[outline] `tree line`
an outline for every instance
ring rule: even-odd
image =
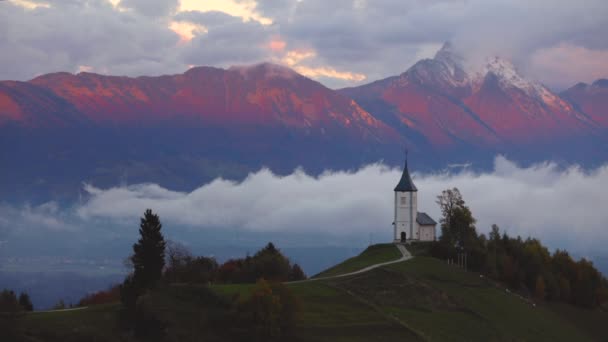
[[[155,292],[169,290],[176,285],[191,284],[208,285],[216,283],[256,283],[249,293],[236,295],[228,302],[206,286],[200,288],[197,296],[204,296],[207,306],[215,306],[214,324],[224,326],[232,337],[246,336],[247,340],[270,340],[284,338],[292,334],[299,311],[299,301],[282,282],[290,280],[301,280],[307,278],[298,264],[293,264],[271,242],[252,256],[238,259],[231,259],[220,265],[215,259],[201,256],[195,257],[182,245],[166,242],[162,233],[162,225],[158,216],[148,209],[140,220],[139,239],[133,246],[133,253],[129,259],[133,270],[125,279],[122,284],[107,291],[89,296],[82,300],[81,304],[101,302],[118,295],[123,306],[119,319],[119,325],[144,340],[154,340],[162,337],[167,328],[167,322],[156,314],[150,303]]]
[[[437,198],[442,214],[440,239],[431,245],[431,255],[442,259],[461,260],[466,256],[467,266],[471,270],[480,272],[493,279],[498,280],[519,291],[540,300],[560,301],[584,307],[594,308],[608,301],[608,280],[594,267],[592,262],[584,258],[576,261],[565,251],[559,249],[552,253],[537,239],[531,238],[511,237],[494,224],[488,236],[478,233],[475,226],[476,221],[458,189],[454,188],[443,191]]]
[[[33,311],[34,307],[29,296],[26,292],[22,292],[18,297],[15,292],[9,289],[5,289],[0,292],[0,313],[15,313]]]

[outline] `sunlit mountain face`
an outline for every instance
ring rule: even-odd
[[[61,73],[44,75],[27,82],[1,81],[0,87],[2,144],[2,157],[10,168],[3,168],[2,186],[16,198],[32,199],[31,195],[39,192],[55,197],[70,193],[75,195],[84,181],[106,186],[122,183],[154,182],[182,190],[190,189],[216,177],[241,178],[251,171],[266,166],[280,173],[289,173],[300,166],[315,174],[327,169],[347,169],[376,161],[406,145],[407,139],[396,130],[363,109],[353,100],[287,68],[271,64],[259,64],[248,67],[234,67],[227,70],[207,67],[193,68],[180,75],[134,78],[105,76],[88,73],[73,74]]]
[[[608,79],[601,79],[590,84],[580,83],[568,89],[560,94],[562,98],[568,101],[579,111],[587,115],[588,117],[604,127],[608,127]]]
[[[177,190],[189,190],[219,176],[232,179],[242,179],[250,172],[265,166],[280,174],[290,173],[298,166],[315,175],[328,169],[352,169],[380,160],[392,165],[400,165],[404,146],[409,149],[419,170],[439,169],[453,163],[470,163],[482,169],[490,165],[496,154],[503,154],[523,163],[548,160],[592,166],[605,162],[608,152],[607,80],[600,80],[590,85],[579,84],[558,95],[543,85],[525,77],[507,60],[495,56],[475,65],[460,56],[450,44],[445,44],[434,58],[422,60],[401,74],[354,88],[332,90],[283,66],[266,63],[225,69],[198,66],[178,75],[138,78],[106,76],[90,73],[58,73],[43,75],[27,82],[0,81],[0,162],[11,167],[0,170],[3,199],[31,201],[62,198],[68,200],[77,196],[83,181],[99,186],[152,182]]]
[[[577,92],[570,90],[562,98],[540,83],[527,79],[518,72],[512,63],[499,57],[493,57],[478,65],[471,65],[455,52],[450,44],[445,44],[433,59],[422,60],[402,74],[358,87],[342,89],[340,92],[353,98],[371,113],[382,113],[381,118],[403,132],[414,131],[422,135],[429,144],[439,150],[462,146],[473,148],[487,147],[494,150],[516,153],[519,149],[534,146],[544,146],[537,153],[553,154],[551,146],[574,144],[584,144],[586,140],[605,140],[607,115],[594,109],[601,106],[599,96],[595,95],[598,99],[591,99],[598,91],[586,90],[595,86],[585,86]],[[588,104],[586,108],[578,103]]]

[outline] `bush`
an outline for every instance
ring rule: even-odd
[[[306,279],[306,276],[300,266],[296,264],[292,265],[289,259],[282,254],[272,243],[268,243],[264,248],[259,251],[252,257],[249,256],[243,259],[230,259],[220,266],[217,271],[217,281],[228,283],[252,283],[261,278],[276,282]]]
[[[19,312],[24,309],[20,306],[16,295],[12,290],[4,289],[0,294],[0,312],[5,313],[11,313],[11,314]]]
[[[150,299],[149,295],[143,295],[138,298],[133,316],[134,320],[133,324],[135,336],[142,341],[161,341],[165,333],[166,323],[159,319],[152,309],[148,299]]]
[[[294,335],[297,321],[299,317],[300,306],[299,301],[287,287],[280,283],[271,284],[262,278],[257,281],[256,285],[247,298],[240,298],[237,305],[239,326],[246,329],[254,340],[258,341],[283,340]]]
[[[121,285],[115,285],[107,290],[99,291],[85,296],[79,301],[77,306],[90,306],[95,305],[106,304],[116,302],[121,300]]]

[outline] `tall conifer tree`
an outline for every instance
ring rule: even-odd
[[[148,208],[141,219],[139,232],[140,238],[137,243],[133,245],[133,249],[134,253],[131,258],[134,268],[133,280],[138,288],[151,288],[161,277],[165,262],[165,241],[161,232],[162,226],[158,216]]]

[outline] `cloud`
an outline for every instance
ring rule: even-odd
[[[177,58],[174,48],[179,41],[179,36],[169,29],[166,20],[150,17],[135,11],[118,11],[110,2],[103,0],[93,0],[85,2],[48,0],[50,7],[40,7],[31,10],[21,8],[10,3],[0,2],[0,49],[0,64],[11,68],[2,68],[1,79],[28,79],[40,74],[57,71],[76,72],[81,65],[89,66],[95,71],[121,75],[151,74],[156,75],[171,72],[182,72],[187,66]]]
[[[272,23],[272,19],[261,15],[256,9],[257,5],[256,1],[250,0],[207,0],[203,1],[197,0],[181,0],[180,5],[180,11],[192,11],[203,12],[220,11],[235,17],[243,18],[241,19],[246,22],[252,20],[264,25],[268,25]]]
[[[203,231],[210,228],[227,228],[251,232],[302,233],[321,236],[328,236],[336,241],[345,236],[374,234],[389,239],[391,235],[393,188],[402,171],[374,163],[355,172],[329,172],[314,178],[300,171],[281,178],[265,169],[255,173],[240,183],[218,179],[191,192],[175,192],[150,183],[102,190],[89,185],[85,188],[91,198],[76,210],[82,220],[100,218],[121,221],[135,220],[146,208],[153,208],[165,222],[192,227]],[[564,170],[552,163],[544,163],[522,168],[502,157],[497,157],[493,172],[477,173],[470,171],[413,174],[418,189],[419,211],[427,212],[438,221],[440,213],[435,201],[443,189],[458,187],[478,221],[478,230],[486,233],[494,222],[512,235],[533,236],[548,242],[552,247],[583,249],[590,246],[597,249],[608,242],[606,226],[608,214],[603,208],[608,199],[604,186],[608,181],[608,165],[588,172],[574,166]]]
[[[121,0],[116,6],[123,9],[130,9],[147,16],[154,17],[159,17],[166,16],[175,12],[179,5],[179,0]]]
[[[542,78],[548,83],[561,88],[565,88],[573,85],[571,80],[577,80],[589,82],[602,78],[608,77],[608,59],[608,49],[598,50],[577,46],[567,43],[561,43],[551,47],[537,50],[531,57],[531,63],[530,68],[536,77]]]
[[[605,32],[608,22],[608,3],[602,0],[580,2],[547,0],[530,1],[478,0],[461,1],[451,0],[414,1],[390,0],[338,0],[329,4],[321,0],[210,0],[206,1],[182,0],[72,0],[13,0],[0,2],[0,64],[12,66],[1,70],[0,79],[28,79],[42,73],[58,71],[76,71],[80,65],[90,66],[94,71],[133,76],[144,74],[153,75],[182,72],[190,65],[208,65],[224,67],[285,58],[290,51],[314,51],[313,56],[299,62],[294,68],[333,87],[353,85],[401,73],[421,58],[431,57],[444,41],[451,39],[470,60],[479,61],[490,55],[500,55],[513,59],[518,68],[552,86],[560,88],[581,81],[590,82],[598,76],[607,77],[604,69],[596,63],[608,50]],[[573,63],[559,63],[564,59]]]
[[[78,227],[68,222],[71,212],[60,210],[59,205],[55,202],[51,201],[38,206],[32,206],[27,204],[19,208],[5,204],[0,204],[0,238],[16,231],[25,232],[31,231],[40,232],[58,232],[77,231]]]

